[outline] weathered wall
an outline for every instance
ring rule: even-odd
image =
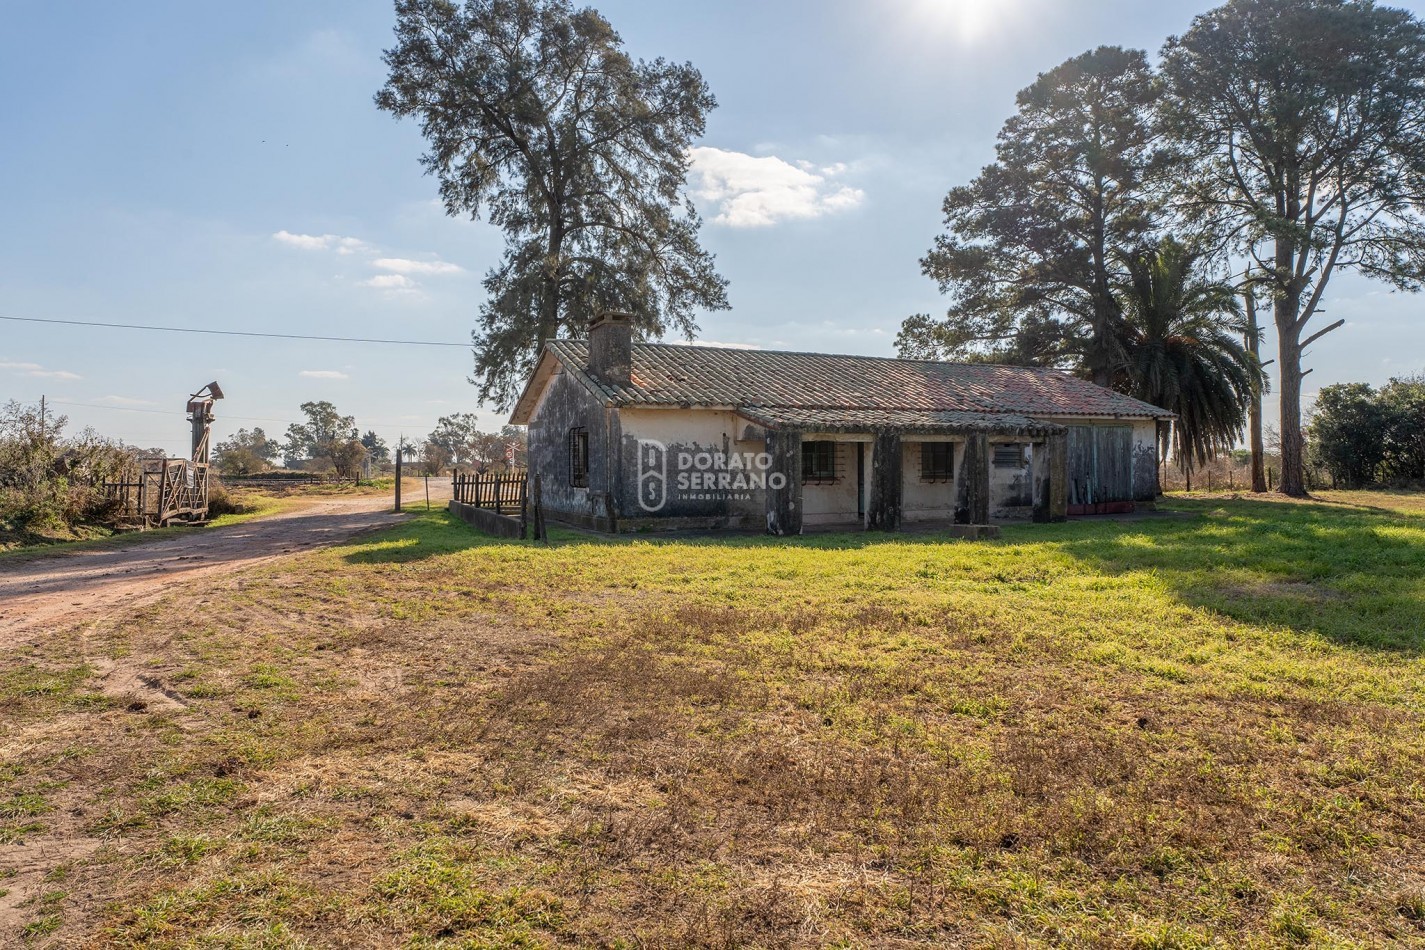
[[[898,432],[878,432],[876,436],[869,482],[870,486],[866,524],[868,528],[890,531],[898,530],[902,522],[903,488],[904,482],[902,437]]]
[[[761,430],[750,431],[747,423],[730,410],[626,408],[620,411],[621,461],[624,475],[618,496],[625,519],[695,526],[760,527],[765,519],[770,468],[764,467],[766,447]]]
[[[993,461],[995,447],[1003,445],[1016,445],[1027,447],[1033,443],[1029,439],[1017,440],[991,438],[989,442],[990,461],[989,466],[989,516],[991,521],[1019,520],[1031,518],[1034,498],[1032,464],[1032,453],[1026,448],[1021,448],[1021,465],[1000,465]]]
[[[518,515],[501,514],[489,509],[452,501],[447,505],[450,512],[478,530],[497,537],[513,539],[524,539],[527,533],[525,524]]]
[[[1156,421],[1145,420],[1055,419],[1069,428],[1067,443],[1068,463],[1068,504],[1072,506],[1138,501],[1151,502],[1157,495],[1157,474]]]
[[[840,441],[846,437],[808,433],[803,436],[803,442],[818,441],[834,441],[836,448],[835,481],[830,483],[824,481],[810,482],[801,486],[805,525],[849,524],[858,522],[860,505],[858,497],[857,448],[855,441]],[[868,443],[864,451],[868,459],[871,453],[871,447]]]
[[[1154,502],[1159,492],[1160,481],[1158,447],[1156,435],[1157,429],[1157,422],[1152,420],[1144,422],[1135,422],[1133,429],[1133,479],[1135,499],[1141,502]]]
[[[766,531],[774,535],[801,535],[804,525],[801,486],[802,436],[800,432],[768,430],[764,433],[764,449],[771,462],[769,470],[780,474],[784,477],[778,482],[769,481],[764,514]]]
[[[954,477],[958,480],[963,454],[962,441],[948,437],[912,436],[903,442],[903,467],[904,479],[902,505],[902,517],[904,522],[950,520],[953,515],[955,500],[955,481],[926,481],[922,479],[921,446],[927,442],[950,442],[954,445],[952,470]]]
[[[982,434],[975,434],[968,437],[964,443],[956,483],[955,506],[953,517],[955,524],[988,524],[990,487],[989,470],[989,445],[987,437]]]
[[[616,461],[610,447],[616,441],[617,411],[608,409],[586,388],[563,371],[551,378],[533,412],[528,430],[528,452],[531,471],[542,475],[542,503],[547,515],[581,524],[607,529],[609,509],[608,486],[618,482]],[[587,487],[574,486],[571,481],[568,433],[578,426],[589,431],[589,474]]]

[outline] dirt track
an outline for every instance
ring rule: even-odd
[[[208,573],[228,572],[344,540],[365,531],[391,525],[401,517],[390,512],[391,500],[385,495],[306,500],[298,510],[229,527],[210,529],[197,528],[174,537],[118,548],[62,553],[8,564],[0,560],[0,646],[14,646],[53,622],[101,613],[154,600]]]

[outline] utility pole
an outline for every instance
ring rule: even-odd
[[[401,494],[402,462],[404,451],[404,446],[398,441],[395,459],[395,500],[394,509],[396,513],[401,513]]]

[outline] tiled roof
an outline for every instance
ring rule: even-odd
[[[817,432],[857,432],[892,430],[909,433],[967,433],[974,432],[1034,436],[1043,436],[1064,432],[1064,427],[1050,422],[1038,421],[1019,415],[927,410],[881,409],[812,409],[765,407],[742,407],[737,411],[745,418],[768,427]]]
[[[588,349],[587,340],[559,340],[548,343],[548,352],[612,405],[767,407],[811,409],[885,409],[1034,416],[1071,416],[1169,418],[1169,412],[1057,370],[987,364],[967,364],[856,356],[649,343],[633,343],[631,386],[611,387],[586,374]]]

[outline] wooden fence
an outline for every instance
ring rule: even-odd
[[[117,520],[122,525],[143,528],[164,526],[178,522],[200,523],[206,521],[208,509],[208,466],[183,459],[146,458],[140,460],[137,479],[103,483],[104,494],[118,503]]]
[[[529,537],[529,529],[532,522],[534,539],[543,539],[545,535],[539,476],[531,477],[527,471],[468,473],[457,470],[452,473],[453,499],[458,504],[495,514],[494,520],[482,515],[478,520],[467,519],[477,526],[495,533],[522,539]]]
[[[528,505],[528,473],[521,471],[498,473],[463,473],[456,469],[452,476],[452,486],[455,500],[460,503],[493,510],[499,513],[520,511]]]

